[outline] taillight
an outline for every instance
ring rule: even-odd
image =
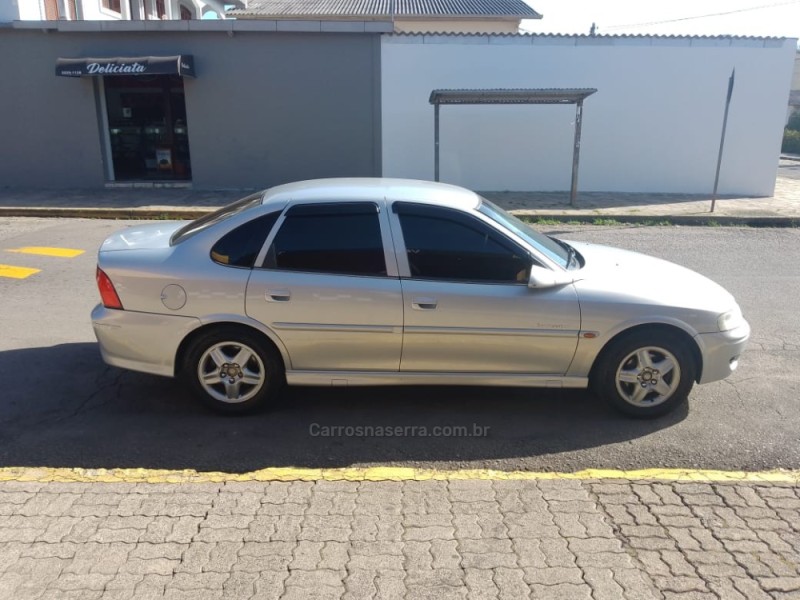
[[[124,309],[118,295],[110,279],[102,269],[98,265],[96,272],[96,279],[102,302],[106,308],[119,309]]]

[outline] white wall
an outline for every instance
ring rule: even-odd
[[[119,20],[124,18],[128,18],[127,13],[127,0],[122,0],[120,4],[123,12],[119,13],[103,8],[100,0],[81,0],[82,12],[82,20]]]
[[[0,0],[0,22],[11,22],[15,20],[42,20],[44,16],[39,0]]]
[[[585,100],[579,188],[584,191],[707,193],[712,189],[728,78],[735,66],[736,82],[731,108],[720,182],[720,194],[772,195],[797,40],[709,38],[506,36],[427,36],[389,35],[382,38],[382,135],[384,176],[434,179],[433,108],[428,101],[432,89],[594,87],[599,91]],[[445,106],[441,108],[441,180],[480,190],[569,190],[575,106]]]

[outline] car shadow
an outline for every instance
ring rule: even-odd
[[[554,454],[571,470],[594,466],[623,466],[611,452],[606,459],[588,459],[586,451],[644,438],[679,423],[688,415],[685,407],[657,420],[640,421],[619,415],[585,391],[508,388],[452,387],[333,388],[292,387],[284,390],[274,406],[264,413],[241,417],[218,416],[199,405],[177,381],[104,366],[94,343],[73,343],[48,347],[11,350],[0,353],[0,370],[7,374],[0,402],[0,466],[179,469],[242,472],[268,467],[336,467],[391,463],[409,466],[451,468],[484,466],[505,469],[543,468]]]

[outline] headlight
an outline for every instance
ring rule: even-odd
[[[725,312],[718,317],[718,327],[721,332],[732,330],[740,326],[744,320],[740,307],[736,307],[735,309]]]

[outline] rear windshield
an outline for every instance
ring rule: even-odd
[[[214,225],[242,212],[248,210],[261,204],[263,196],[263,192],[262,191],[234,202],[218,210],[197,219],[187,224],[175,232],[171,237],[170,244],[175,245],[187,239],[209,227]]]

